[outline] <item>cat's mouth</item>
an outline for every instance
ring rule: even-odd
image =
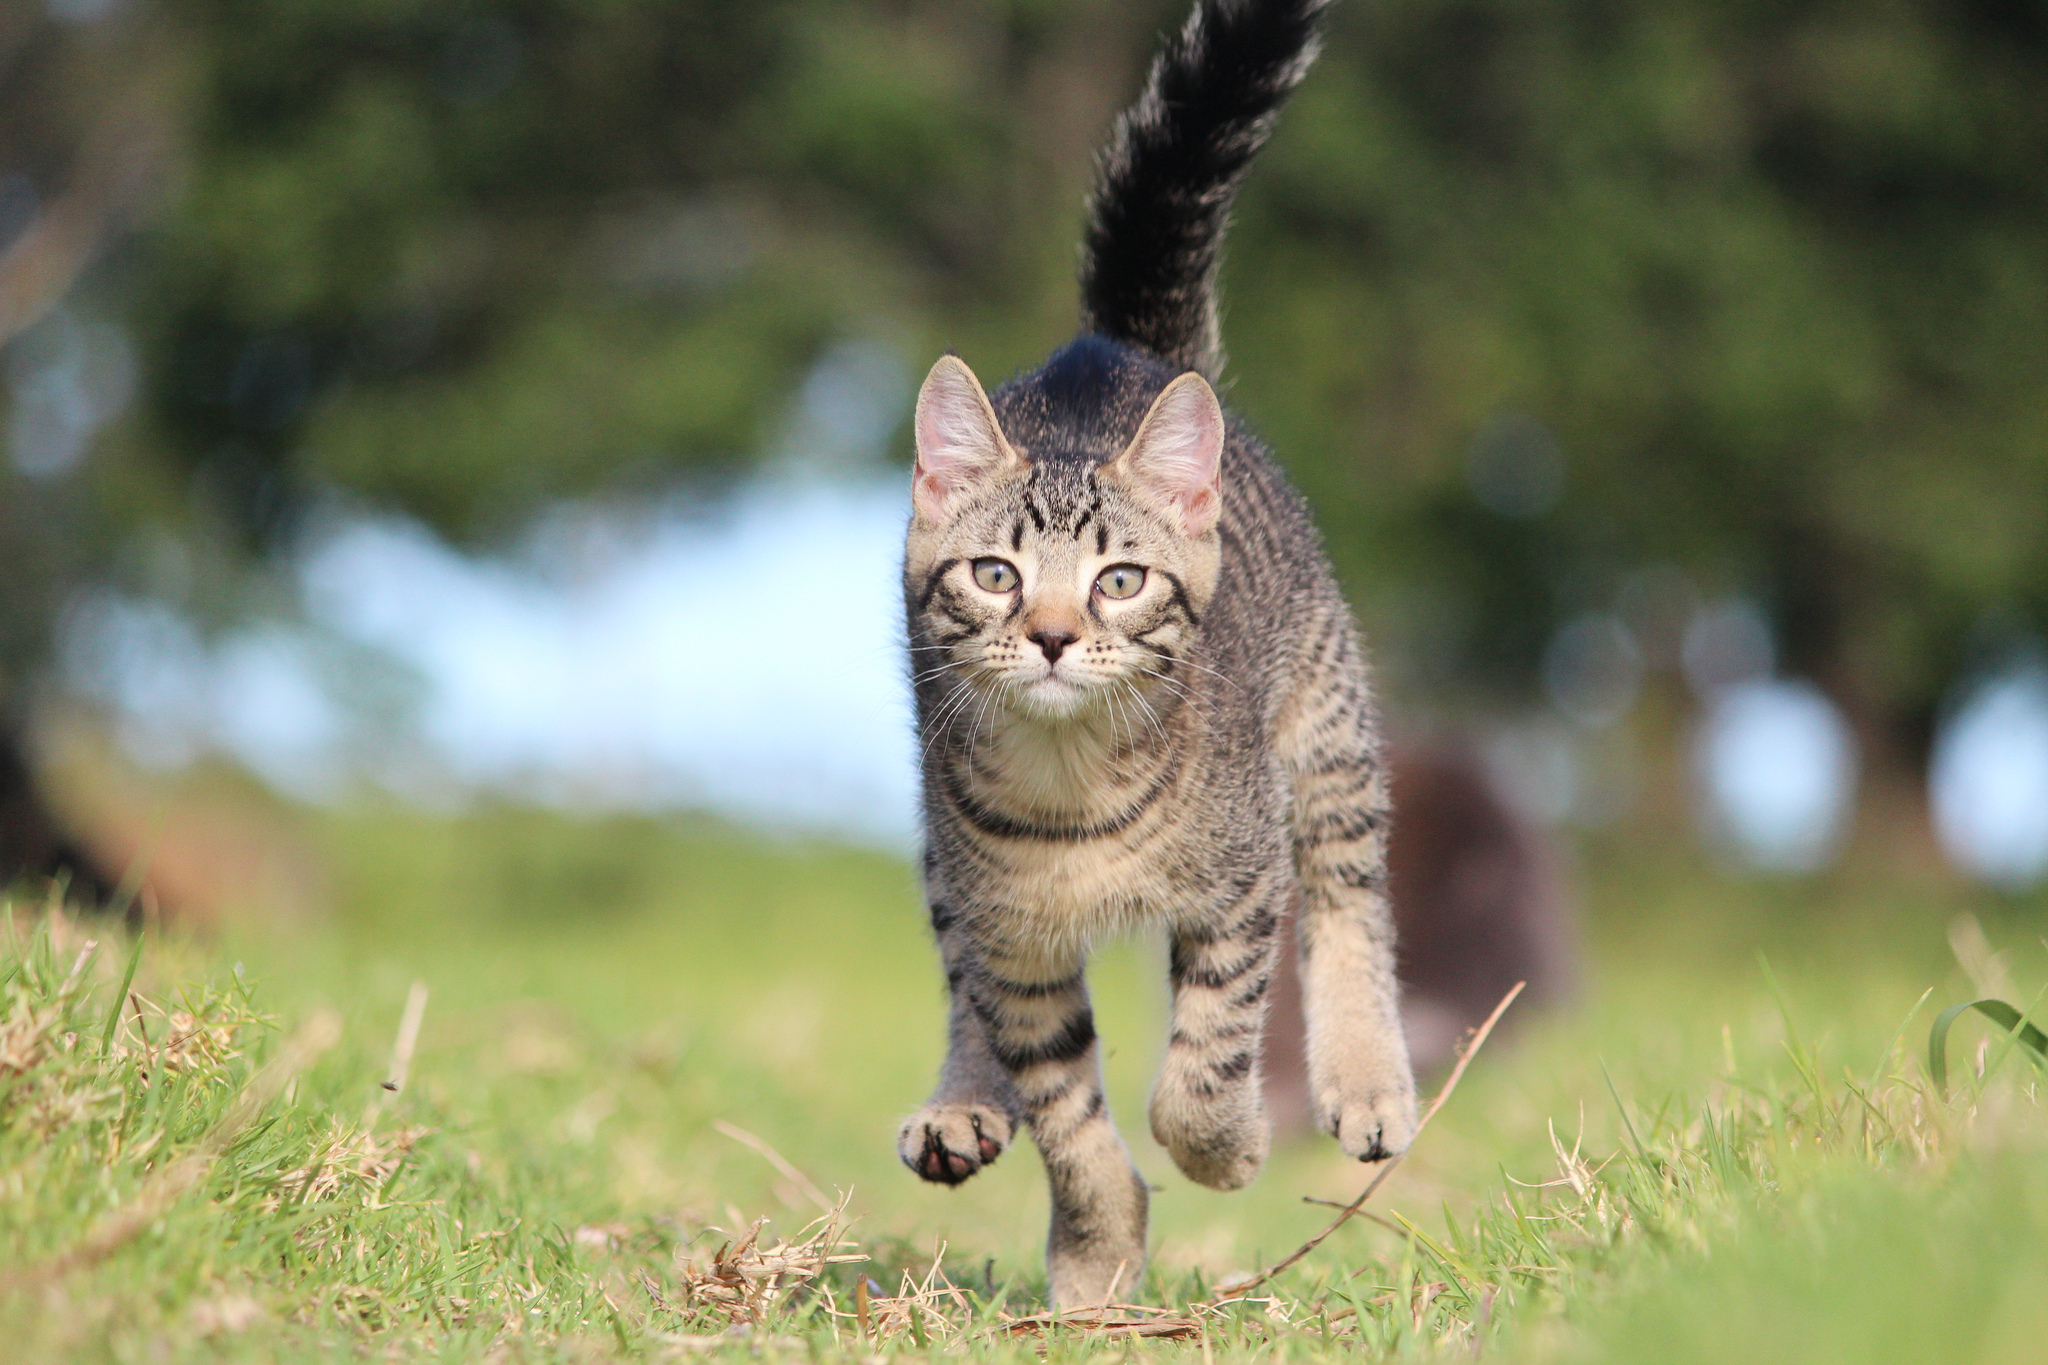
[[[1088,700],[1094,688],[1078,677],[1053,664],[1039,677],[1028,682],[1015,691],[1022,708],[1043,715],[1059,716],[1069,714],[1081,708]]]

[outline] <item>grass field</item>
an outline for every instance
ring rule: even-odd
[[[1191,1361],[1431,1356],[1549,1361],[2024,1361],[2048,1356],[2048,1117],[2028,1050],[1975,1015],[1955,1024],[1946,1095],[1928,1077],[1928,1031],[1941,1007],[1994,992],[2028,1008],[2048,974],[2041,905],[1977,899],[1931,873],[1844,874],[1820,883],[1733,882],[1681,857],[1616,841],[1587,857],[1590,984],[1580,1007],[1490,1042],[1436,1121],[1370,1204],[1297,1266],[1244,1295],[1227,1286],[1299,1246],[1370,1176],[1322,1141],[1282,1150],[1250,1190],[1222,1196],[1187,1185],[1143,1130],[1144,1095],[1164,1029],[1161,952],[1146,943],[1112,949],[1094,972],[1113,1103],[1156,1194],[1152,1266],[1130,1298],[1158,1308],[1155,1337],[1016,1323],[1040,1306],[1043,1180],[1027,1144],[958,1191],[922,1186],[895,1163],[894,1123],[924,1095],[939,1054],[942,1002],[908,867],[882,855],[760,839],[685,820],[582,820],[506,808],[451,818],[378,810],[311,820],[328,872],[328,914],[234,924],[202,942],[158,932],[143,941],[17,903],[0,959],[0,1359],[11,1361],[490,1359],[1187,1356]],[[1967,912],[1989,941],[1959,967],[1949,925]]]

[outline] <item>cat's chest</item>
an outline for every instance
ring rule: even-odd
[[[1109,817],[1138,799],[1157,772],[1171,761],[1171,755],[1122,751],[1113,741],[1093,733],[1052,737],[1027,730],[1000,736],[982,754],[970,756],[963,775],[981,800],[1020,819],[1060,823],[1085,823]]]
[[[957,810],[974,829],[978,851],[975,876],[982,899],[1003,906],[1015,924],[1040,937],[1089,936],[1128,928],[1181,898],[1175,876],[1190,864],[1185,807],[1192,755],[1181,749],[1136,750],[1090,740],[1061,749],[1046,745],[992,746],[978,765],[954,773]]]
[[[1156,916],[1177,899],[1170,875],[1172,834],[1169,829],[1144,840],[1115,835],[1078,841],[1013,841],[987,849],[979,871],[985,901],[1001,906],[1012,927],[1038,939],[1088,938],[1122,932]]]

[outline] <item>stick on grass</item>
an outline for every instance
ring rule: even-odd
[[[415,980],[410,987],[393,1048],[392,1061],[388,1076],[372,1099],[366,1118],[373,1121],[381,1111],[387,1095],[401,1093],[409,1080],[409,1071],[415,1053],[429,994],[425,981]]]
[[[821,1209],[829,1213],[839,1207],[824,1195],[818,1186],[798,1168],[784,1157],[769,1143],[745,1129],[719,1118],[711,1124],[715,1130],[761,1154],[780,1173],[792,1182]]]
[[[1238,1297],[1266,1283],[1304,1258],[1342,1225],[1358,1213],[1404,1158],[1405,1152],[1389,1158],[1357,1198],[1343,1208],[1331,1222],[1294,1251],[1254,1277],[1222,1285],[1200,1306],[1214,1306],[1226,1297]],[[1526,982],[1517,982],[1506,994],[1461,1050],[1449,1076],[1418,1122],[1408,1150],[1454,1091],[1471,1060],[1478,1052],[1503,1014],[1526,986]]]

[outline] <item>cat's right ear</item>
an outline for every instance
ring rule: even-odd
[[[974,373],[957,356],[945,355],[933,366],[918,395],[914,420],[916,463],[913,482],[913,504],[917,516],[930,522],[943,522],[972,490],[998,474],[1023,464],[1023,458],[1005,441],[990,402]]]

